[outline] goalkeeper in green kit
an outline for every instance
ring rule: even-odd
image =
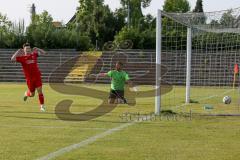
[[[125,82],[127,82],[132,88],[132,82],[130,80],[129,76],[126,72],[122,70],[123,66],[123,63],[121,62],[117,62],[115,68],[115,70],[112,70],[107,73],[100,73],[99,76],[109,76],[111,79],[111,88],[109,96],[109,102],[110,104],[119,103],[123,103],[127,104],[127,101],[124,96],[124,92]]]

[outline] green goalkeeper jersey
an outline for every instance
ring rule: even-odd
[[[125,82],[129,80],[130,79],[128,75],[125,71],[121,71],[113,70],[111,72],[110,70],[107,74],[110,78],[111,76],[111,89],[113,90],[117,90],[124,91]]]

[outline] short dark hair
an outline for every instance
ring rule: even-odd
[[[23,44],[23,48],[27,47],[25,46],[29,46],[31,45],[27,42]]]
[[[118,65],[123,66],[123,62],[119,61],[117,61],[116,64],[120,64]]]

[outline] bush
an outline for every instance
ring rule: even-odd
[[[122,42],[127,40],[131,40],[133,43],[133,49],[139,48],[143,48],[141,40],[141,35],[140,35],[138,30],[132,27],[128,28],[129,27],[124,27],[119,33],[119,34],[115,36],[115,43],[119,45]]]
[[[139,29],[131,27],[131,28],[124,27],[119,33],[119,34],[115,36],[115,43],[119,45],[122,42],[127,40],[131,40],[133,43],[133,49],[154,49],[155,47],[155,30],[149,29],[148,29],[144,31],[140,31]]]

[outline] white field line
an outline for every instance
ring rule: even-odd
[[[45,156],[39,158],[36,160],[50,160],[57,157],[69,152],[71,152],[73,150],[81,148],[90,144],[93,143],[98,140],[114,133],[122,130],[138,122],[135,121],[134,122],[126,123],[114,128],[108,130],[104,132],[91,137],[78,143],[65,147],[49,154]]]
[[[98,140],[114,133],[120,131],[141,121],[135,121],[133,122],[127,123],[114,128],[108,130],[104,132],[94,136],[90,137],[87,139],[80,142],[63,148],[44,156],[37,159],[35,160],[50,160],[54,158],[58,157],[66,153],[73,151],[73,150],[81,148],[86,146],[92,143],[93,143]],[[218,96],[220,95],[214,95],[212,96],[204,97],[198,100],[203,100],[210,99],[214,97]],[[182,104],[184,105],[176,106],[177,107],[182,107],[187,105],[189,104]],[[233,90],[230,90],[223,93],[224,94],[228,93]],[[149,117],[142,120],[143,121],[149,118]]]
[[[212,99],[212,98],[224,95],[233,91],[235,89],[231,89],[229,90],[228,90],[222,93],[223,94],[209,96],[200,98],[199,100],[198,98],[198,101],[207,100]],[[179,106],[175,106],[175,108],[177,108],[178,110],[178,108],[190,105],[191,104],[185,104],[187,103],[180,105]]]

